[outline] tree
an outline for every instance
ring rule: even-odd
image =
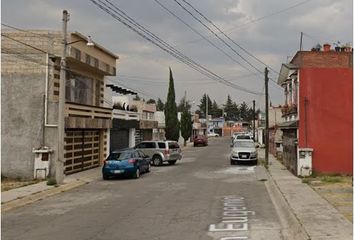
[[[212,101],[211,100],[207,94],[204,94],[201,100],[200,101],[200,105],[198,105],[199,109],[202,114],[203,112],[205,117],[206,114],[206,101],[208,101],[208,115],[210,115],[212,105]]]
[[[156,101],[154,99],[150,99],[145,103],[150,104],[156,104]]]
[[[157,111],[164,111],[165,105],[160,98],[158,98],[156,107],[157,109]]]
[[[180,102],[177,107],[177,111],[180,112],[189,111],[191,110],[191,106],[190,101],[186,99],[186,96],[183,96],[180,101]]]
[[[192,125],[191,116],[190,112],[185,109],[182,113],[181,118],[181,134],[184,139],[184,146],[186,146],[186,142],[191,135],[192,129]]]
[[[239,120],[244,121],[249,121],[248,117],[249,117],[248,115],[249,109],[246,103],[244,102],[242,102],[239,109]]]
[[[237,121],[239,119],[238,114],[238,107],[236,103],[232,101],[232,100],[229,94],[227,97],[226,103],[224,105],[224,111],[226,114],[225,120],[230,120]]]
[[[211,111],[210,109],[210,114],[211,114],[213,118],[221,117],[222,115],[222,109],[220,109],[218,105],[215,100],[214,100],[212,104]]]
[[[166,139],[178,141],[179,135],[179,123],[177,115],[177,108],[175,100],[175,94],[174,83],[171,68],[169,68],[169,87],[168,92],[167,99],[164,111],[165,111],[165,126],[166,124],[165,131],[165,135]]]

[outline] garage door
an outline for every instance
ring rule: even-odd
[[[64,162],[65,160],[64,173],[69,174],[82,171],[88,169],[99,166],[100,140],[100,130],[86,131],[66,131],[64,151]]]
[[[114,151],[115,150],[129,147],[129,130],[125,129],[123,129],[115,130],[111,129],[110,140],[110,151]]]

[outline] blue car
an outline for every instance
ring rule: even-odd
[[[123,149],[117,150],[112,152],[104,162],[102,170],[103,179],[106,180],[111,177],[122,176],[130,177],[139,178],[142,173],[150,172],[150,163],[151,159],[141,151],[134,149]]]

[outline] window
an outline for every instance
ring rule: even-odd
[[[166,144],[163,142],[159,142],[158,145],[160,149],[165,149],[166,148]]]
[[[86,54],[86,61],[85,59],[86,64],[89,64],[90,66],[91,60],[91,56],[88,54]]]
[[[153,142],[146,142],[146,148],[155,148],[155,143]]]
[[[88,105],[92,105],[93,103],[92,95],[93,93],[93,79],[87,77],[72,73],[68,71],[67,70],[66,89],[66,101],[82,104]]]
[[[75,58],[76,59],[80,61],[81,59],[81,51],[73,47],[71,48],[73,52],[73,54]]]
[[[99,60],[97,58],[93,58],[93,61],[94,67],[98,68],[99,66]]]
[[[139,157],[144,158],[147,156],[141,151],[137,151],[137,152],[139,155]]]

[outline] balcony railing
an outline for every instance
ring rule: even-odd
[[[128,120],[135,120],[139,121],[140,119],[140,114],[136,112],[127,111],[123,110],[114,109],[113,112],[113,118],[117,119]]]
[[[291,104],[293,105],[284,105],[281,110],[282,111],[282,115],[284,116],[292,114],[296,114],[297,112],[297,105],[295,104]]]
[[[112,109],[108,108],[93,106],[85,105],[74,103],[67,103],[69,102],[65,103],[65,117],[78,117],[96,119],[112,119]]]

